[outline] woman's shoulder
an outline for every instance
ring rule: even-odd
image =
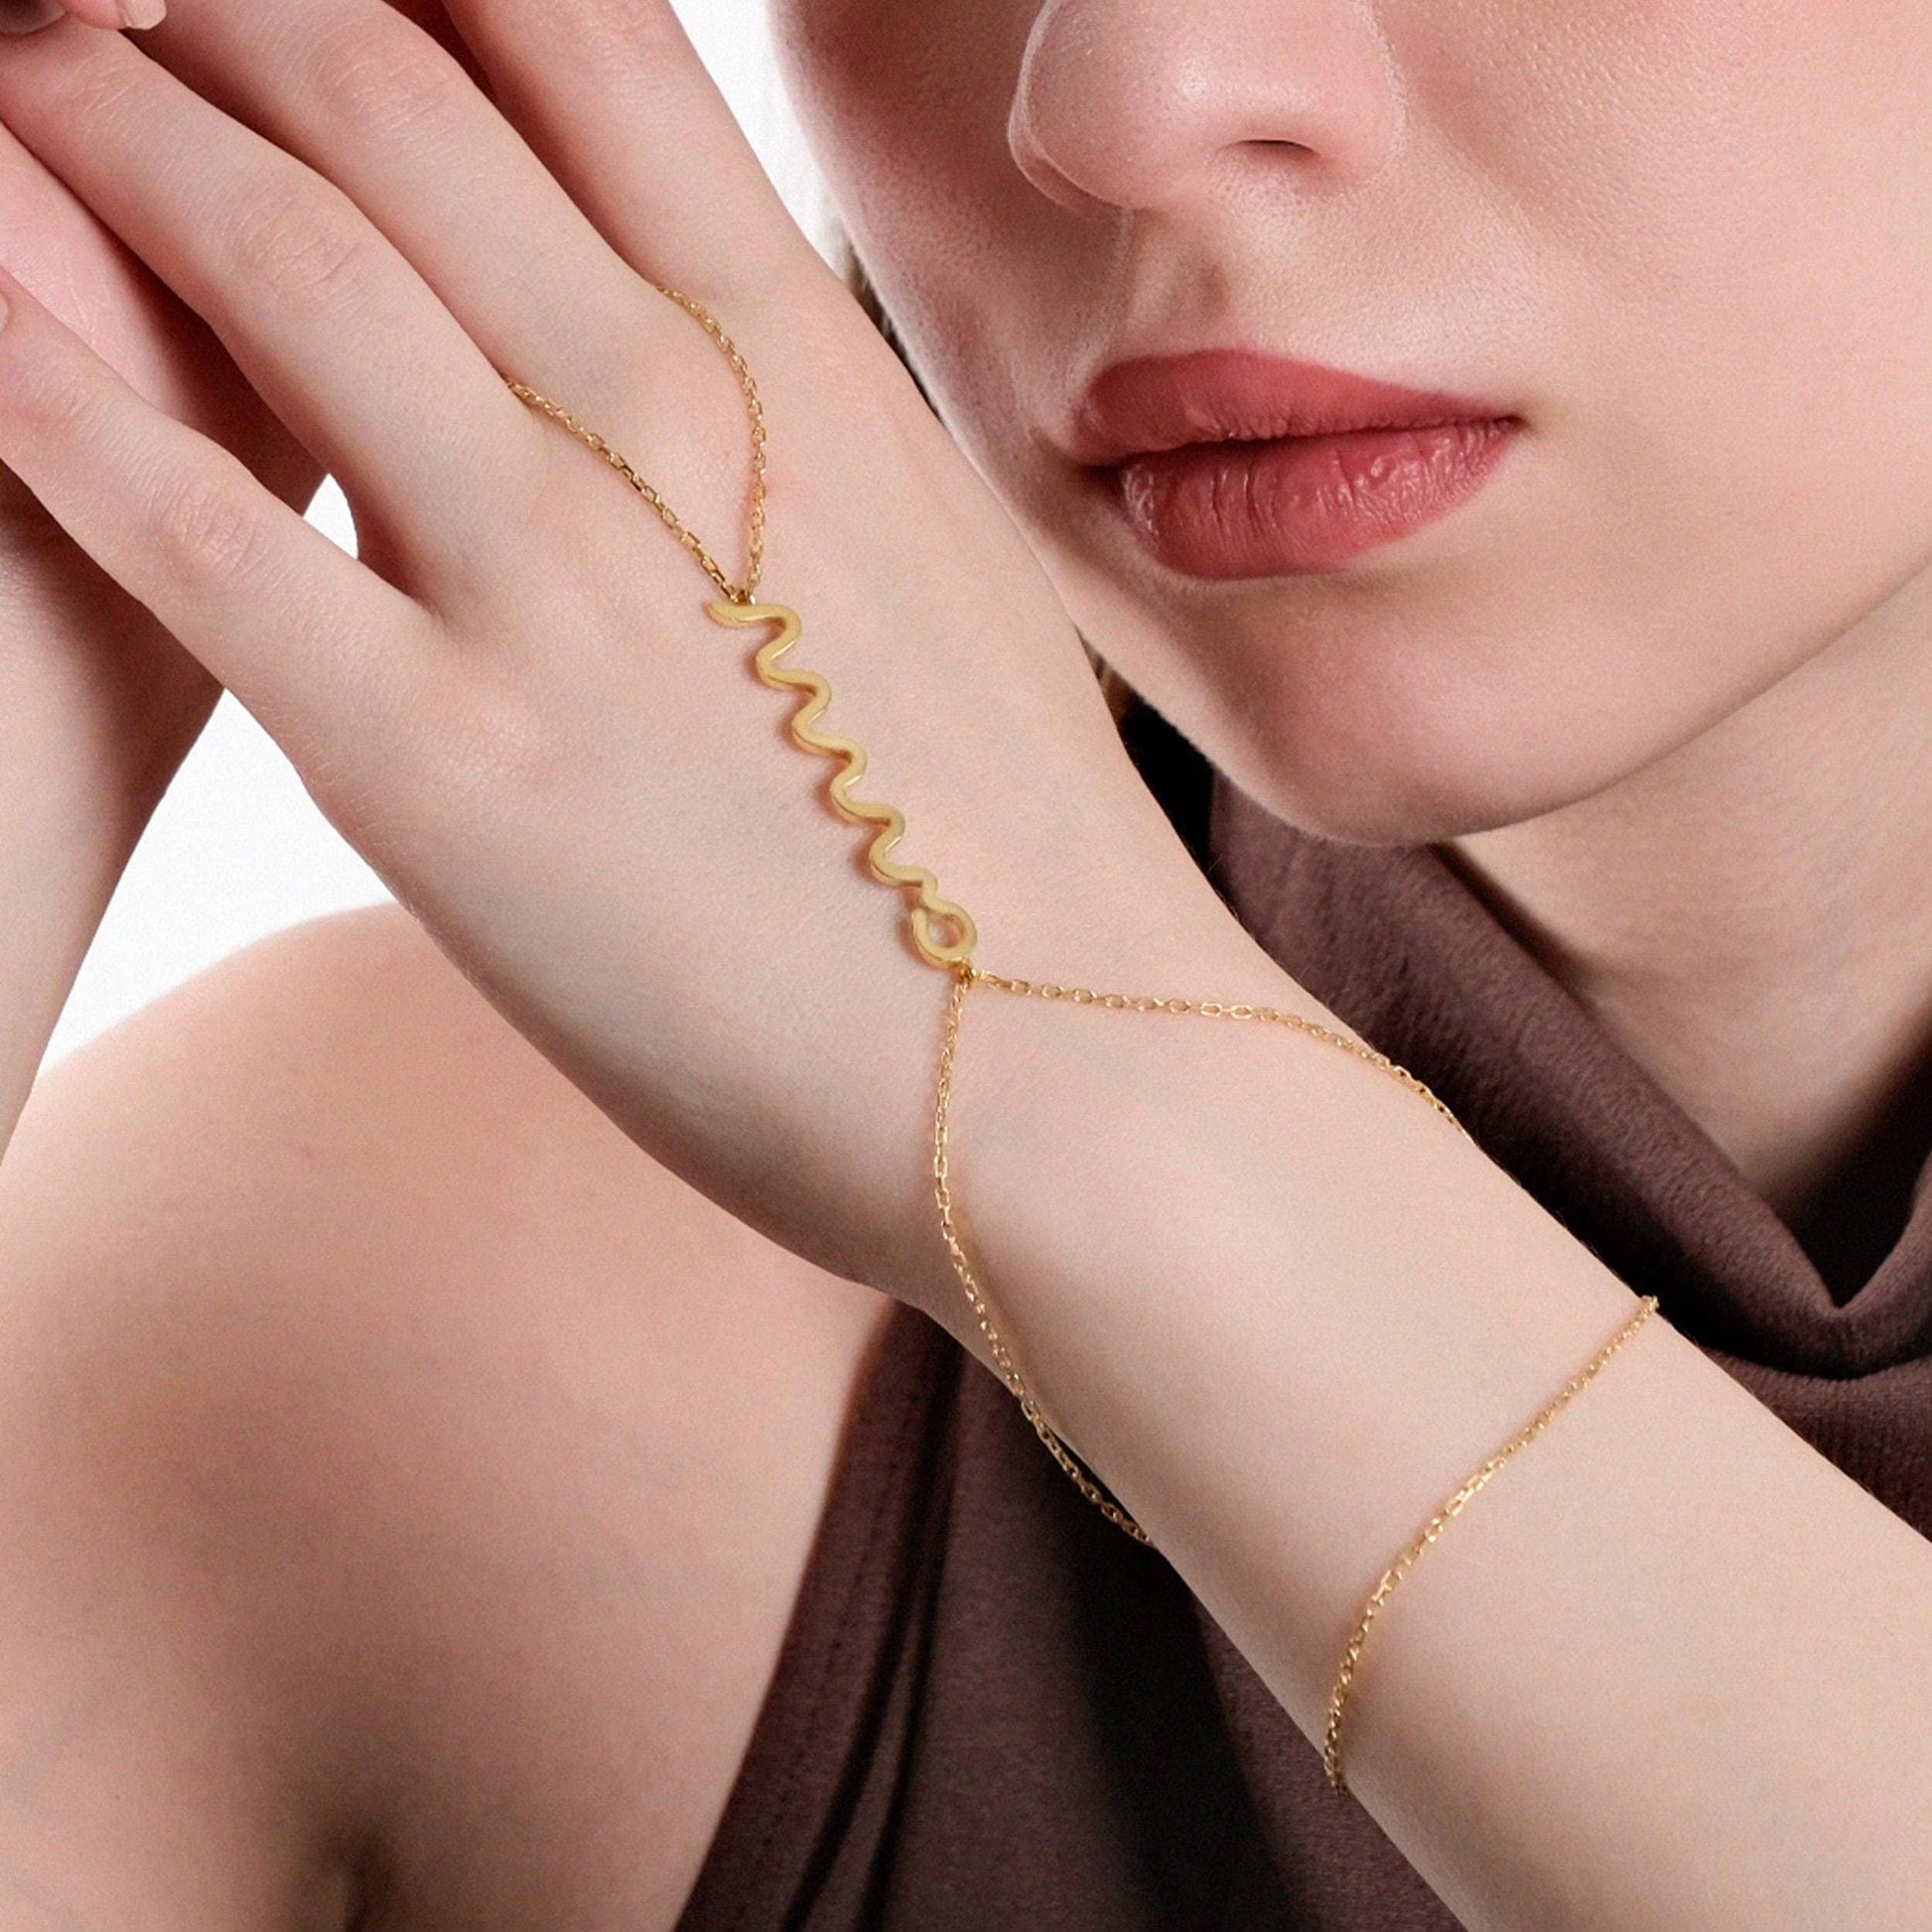
[[[855,1387],[890,1305],[795,1259],[723,1213],[635,1148],[499,1018],[397,907],[378,907],[294,928],[227,961],[68,1058],[38,1089],[0,1173],[0,1315],[15,1391],[0,1429],[0,1516],[8,1519],[10,1590],[54,1590],[14,1624],[59,1631],[58,1656],[115,1649],[137,1628],[181,1633],[159,1670],[193,1678],[208,1775],[233,1791],[242,1765],[323,1788],[366,1818],[408,1817],[425,1858],[487,1918],[547,1863],[493,1844],[464,1821],[513,1811],[552,1855],[531,1921],[579,1916],[554,1890],[560,1871],[635,1873],[629,1923],[671,1922],[721,1811],[772,1667],[831,1477]],[[87,1687],[0,1640],[0,1763],[60,1724]],[[674,1767],[620,1817],[598,1801],[617,1762]],[[556,1710],[586,1714],[560,1736]]]
[[[293,926],[219,963],[69,1056],[42,1079],[0,1172],[0,1209],[10,1246],[51,1235],[126,1267],[172,1256],[207,1287],[216,1277],[289,1291],[308,1278],[335,1277],[331,1302],[306,1309],[308,1318],[379,1327],[404,1281],[427,1303],[466,1285],[445,1314],[477,1320],[552,1309],[565,1282],[622,1284],[623,1300],[688,1284],[700,1301],[725,1293],[771,1304],[780,1317],[800,1301],[868,1315],[882,1305],[870,1292],[822,1274],[727,1215],[637,1148],[495,1012],[399,907],[385,903]],[[388,1281],[380,1308],[350,1300],[353,1282],[378,1265]],[[265,1317],[271,1299],[249,1296]]]

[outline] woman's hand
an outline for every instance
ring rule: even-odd
[[[8,911],[0,924],[0,1146],[4,1142],[103,905],[153,807],[207,716],[218,686],[150,614],[79,549],[15,477],[0,470],[0,891]],[[0,226],[12,270],[47,300],[137,392],[239,453],[289,503],[306,503],[322,472],[276,422],[198,319],[166,291],[39,161],[0,129]]]
[[[0,345],[0,453],[78,543],[265,720],[328,812],[470,974],[638,1140],[725,1205],[819,1262],[960,1314],[932,1233],[926,1120],[946,981],[909,949],[903,897],[867,876],[864,832],[834,815],[823,793],[835,767],[788,743],[795,698],[757,683],[748,658],[764,633],[720,628],[703,612],[716,591],[641,500],[591,451],[509,393],[509,374],[574,410],[650,477],[735,575],[744,561],[749,427],[735,377],[710,340],[654,283],[684,288],[722,318],[759,378],[771,440],[766,594],[801,611],[806,633],[787,661],[826,672],[837,694],[823,728],[861,739],[874,757],[858,794],[899,804],[910,826],[898,858],[927,865],[980,921],[980,963],[1014,972],[1241,995],[1227,974],[1201,985],[1203,945],[1245,966],[1248,989],[1281,987],[1196,874],[1121,751],[1079,642],[1021,539],[851,299],[788,218],[661,0],[465,0],[451,11],[506,118],[445,48],[380,0],[182,0],[142,46],[69,22],[0,47],[0,118],[209,325],[273,409],[343,483],[356,516],[362,561],[345,558],[213,441],[142,395],[16,285]]]

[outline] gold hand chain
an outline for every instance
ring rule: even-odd
[[[754,673],[767,686],[807,693],[788,723],[799,748],[841,762],[825,792],[841,818],[880,827],[867,850],[868,868],[880,882],[910,895],[909,935],[921,957],[954,979],[945,1015],[934,1103],[931,1170],[944,1246],[996,1369],[1053,1459],[1107,1519],[1140,1543],[1151,1540],[1058,1436],[1043,1416],[993,1317],[988,1298],[959,1239],[950,1184],[948,1130],[960,1019],[966,992],[979,985],[1017,996],[1107,1009],[1275,1025],[1343,1050],[1397,1081],[1467,1137],[1451,1110],[1415,1075],[1358,1039],[1297,1014],[1254,1004],[1130,995],[1010,977],[976,966],[977,926],[964,907],[940,896],[933,873],[890,858],[905,831],[902,814],[893,805],[853,797],[851,787],[865,771],[868,756],[858,743],[813,728],[832,700],[831,686],[820,673],[778,661],[801,636],[801,620],[791,607],[758,600],[765,530],[766,431],[759,388],[743,355],[712,314],[687,294],[660,286],[660,292],[698,322],[718,345],[741,383],[753,437],[746,577],[736,583],[656,489],[607,441],[558,404],[507,375],[505,383],[524,403],[551,417],[605,460],[651,507],[723,595],[704,609],[722,626],[770,629],[751,658]],[[1344,1791],[1338,1752],[1343,1712],[1369,1626],[1396,1583],[1467,1500],[1589,1380],[1657,1306],[1647,1298],[1631,1320],[1557,1399],[1457,1491],[1383,1577],[1352,1634],[1328,1709],[1323,1759],[1332,1786]]]
[[[761,576],[766,498],[766,427],[758,385],[745,358],[714,316],[692,297],[659,284],[660,292],[699,323],[720,348],[740,382],[751,428],[752,454],[746,577],[736,583],[658,491],[608,442],[566,409],[516,379],[503,378],[514,395],[556,421],[605,460],[646,501],[724,595],[704,608],[723,626],[771,627],[773,633],[751,657],[755,674],[768,686],[809,693],[790,719],[790,734],[801,749],[840,759],[841,769],[827,782],[826,796],[842,818],[881,826],[866,855],[874,878],[915,897],[907,916],[912,942],[922,958],[954,976],[946,1014],[933,1118],[933,1181],[944,1244],[974,1318],[999,1373],[1050,1454],[1108,1519],[1139,1542],[1150,1541],[1143,1529],[1084,1467],[1043,1417],[1013,1358],[957,1232],[950,1184],[948,1136],[952,1079],[963,995],[974,985],[1015,995],[1112,1009],[1274,1024],[1340,1048],[1400,1082],[1462,1132],[1452,1112],[1415,1075],[1357,1039],[1298,1015],[1250,1004],[1123,995],[1008,977],[975,965],[976,924],[965,908],[941,897],[932,872],[889,858],[904,832],[903,816],[894,805],[852,797],[850,788],[866,767],[867,754],[856,742],[816,731],[813,725],[831,703],[831,686],[820,673],[778,663],[802,633],[801,620],[791,607],[756,600]]]

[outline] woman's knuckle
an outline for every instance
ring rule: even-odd
[[[621,53],[637,58],[652,69],[662,64],[657,58],[671,53],[682,32],[666,0],[567,0],[558,10],[558,26],[582,44],[603,53]]]
[[[280,182],[243,200],[232,216],[227,253],[248,285],[284,302],[306,306],[319,300],[340,298],[359,286],[373,268],[372,231],[345,198],[307,183]]]
[[[155,487],[150,526],[155,539],[176,568],[191,576],[230,579],[252,573],[264,550],[264,529],[259,507],[233,479],[213,472],[198,472],[169,478]]]
[[[359,15],[324,38],[310,59],[309,84],[316,102],[331,119],[362,139],[384,140],[445,116],[471,84],[459,65],[434,42],[397,19],[395,28],[371,28]]]
[[[423,809],[460,823],[480,810],[513,811],[529,800],[555,794],[566,766],[564,747],[537,700],[500,665],[485,670],[471,663],[447,678],[438,711],[440,729],[419,764]]]
[[[88,447],[97,443],[102,420],[102,391],[92,369],[71,356],[44,356],[8,372],[8,412],[47,439],[67,447]]]

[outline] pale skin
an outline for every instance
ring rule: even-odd
[[[994,967],[1319,1010],[1230,923],[1119,755],[1068,616],[1235,774],[1306,823],[1364,836],[1449,838],[1585,999],[1787,1213],[1825,1189],[1925,1041],[1932,790],[1922,770],[1925,396],[1924,180],[1871,130],[1921,119],[1932,34],[1900,8],[1590,9],[1321,7],[1221,9],[1225,48],[1171,9],[1102,4],[903,10],[903,40],[859,4],[787,7],[792,75],[849,219],[982,486],[778,212],[655,4],[453,7],[508,124],[383,7],[185,0],[145,49],[72,22],[0,49],[12,207],[51,172],[0,340],[0,455],[98,571],[10,552],[8,734],[7,1091],[18,1096],[126,844],[209,690],[169,635],[251,702],[493,1013],[399,912],[287,937],[146,1015],[43,1086],[0,1170],[10,1362],[0,1703],[0,1924],[345,1925],[369,1900],[426,1924],[671,1924],[697,1869],[762,1690],[884,1289],[969,1336],[922,1184],[924,1099],[944,981],[910,957],[760,690],[698,613],[704,582],[611,476],[502,392],[492,362],[571,400],[718,532],[734,527],[744,452],[730,379],[645,268],[725,310],[766,384],[774,429],[772,577],[947,889],[976,910]],[[1355,1604],[1417,1521],[1624,1317],[1631,1296],[1414,1099],[1336,1053],[974,996],[958,1144],[982,1261],[1048,1407],[1311,1732]],[[1932,1884],[1932,1550],[1656,1323],[1403,1586],[1350,1745],[1354,1789],[1467,1924],[1486,1927],[1910,1926]],[[1390,561],[1372,596],[1318,582],[1204,605],[1140,572],[1039,449],[1048,382],[1097,313],[1199,324],[1154,297],[1237,238],[1236,321],[1303,289],[1276,345],[1525,393],[1542,468]],[[357,507],[366,569],[330,553],[173,416],[186,413],[298,499],[312,475],[232,380],[188,410],[81,204],[194,307]],[[1375,224],[1491,248],[1490,308],[1347,273]],[[166,730],[85,667],[124,664],[130,605],[141,600]],[[1800,297],[1853,276],[1866,293],[1856,356]],[[1260,217],[1256,191],[1307,160],[1316,191]],[[1091,299],[1099,260],[1152,264],[1112,305]],[[1270,652],[1319,625],[1344,651]]]

